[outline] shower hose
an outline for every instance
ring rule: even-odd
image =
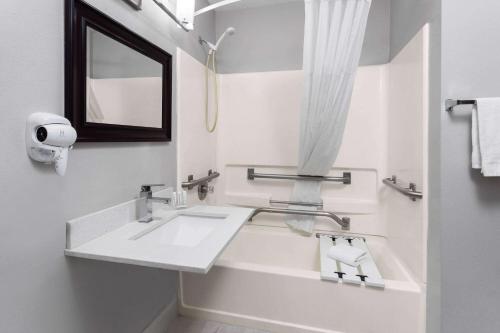
[[[210,51],[208,55],[207,60],[205,74],[205,85],[206,89],[205,94],[205,125],[208,132],[211,133],[215,131],[217,125],[218,119],[219,106],[218,93],[218,85],[216,65],[216,60],[215,51]],[[213,71],[213,75],[214,105],[215,107],[213,124],[210,124],[209,115],[209,79],[211,70]]]

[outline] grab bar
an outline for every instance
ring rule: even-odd
[[[190,190],[199,185],[202,185],[207,183],[220,176],[220,173],[209,170],[208,175],[208,176],[198,179],[195,180],[193,175],[189,175],[188,177],[188,181],[186,182],[182,182],[181,185],[182,188],[186,188]]]
[[[344,172],[342,177],[313,176],[304,175],[272,174],[267,174],[255,173],[255,168],[247,168],[247,180],[253,180],[257,178],[270,179],[295,180],[323,181],[337,182],[341,182],[344,184],[351,184],[351,172]]]
[[[350,217],[343,217],[341,218],[332,212],[322,211],[309,211],[296,209],[274,208],[262,207],[260,208],[256,208],[248,220],[251,221],[257,215],[261,213],[289,214],[294,215],[314,216],[325,217],[332,219],[342,227],[342,230],[350,230]]]
[[[397,183],[397,177],[393,175],[391,178],[387,178],[383,179],[383,183],[403,194],[409,197],[412,201],[416,201],[416,199],[422,199],[423,195],[422,192],[417,191],[416,188],[416,184],[410,182],[408,188],[403,187]]]
[[[301,206],[312,207],[323,208],[323,203],[311,203],[294,201],[290,201],[274,200],[270,200],[269,202],[271,205],[274,204],[292,205],[297,206]]]

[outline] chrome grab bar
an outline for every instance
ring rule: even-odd
[[[182,188],[186,188],[190,190],[199,185],[203,185],[207,183],[220,176],[220,173],[209,170],[208,175],[208,176],[198,179],[195,180],[193,175],[189,175],[188,177],[188,181],[186,182],[182,182],[181,185]]]
[[[397,177],[393,175],[391,178],[387,178],[383,179],[383,183],[403,194],[409,197],[412,201],[416,201],[416,199],[422,199],[423,195],[422,192],[416,190],[416,184],[410,182],[408,187],[407,188],[403,187],[397,183]]]
[[[332,212],[322,211],[311,211],[295,209],[278,208],[260,207],[261,208],[256,208],[248,220],[250,221],[257,215],[261,213],[289,214],[294,215],[314,216],[325,217],[332,219],[342,227],[342,230],[350,230],[350,217],[343,217],[341,218]]]
[[[275,204],[290,205],[297,206],[316,207],[322,209],[323,207],[323,203],[313,203],[293,201],[272,200],[271,200],[268,202],[272,205]]]
[[[299,180],[320,181],[341,182],[344,184],[351,184],[351,172],[344,172],[342,177],[315,176],[302,175],[274,174],[267,174],[255,173],[255,168],[247,168],[247,180],[253,180],[257,178],[268,179],[294,180]]]

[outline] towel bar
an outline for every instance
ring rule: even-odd
[[[447,99],[445,102],[445,108],[447,112],[451,112],[454,111],[454,108],[459,105],[476,105],[478,101],[474,100],[463,100]]]

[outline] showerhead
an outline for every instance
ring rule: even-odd
[[[215,45],[199,37],[199,40],[200,44],[205,44],[207,45],[209,49],[209,53],[216,52],[219,46],[222,41],[226,36],[227,35],[231,36],[235,34],[236,30],[234,27],[228,27],[219,38],[216,43]]]
[[[216,43],[214,47],[214,51],[216,51],[217,50],[219,46],[222,41],[226,36],[227,35],[231,36],[235,34],[236,30],[234,27],[228,27],[224,32],[219,38]]]

